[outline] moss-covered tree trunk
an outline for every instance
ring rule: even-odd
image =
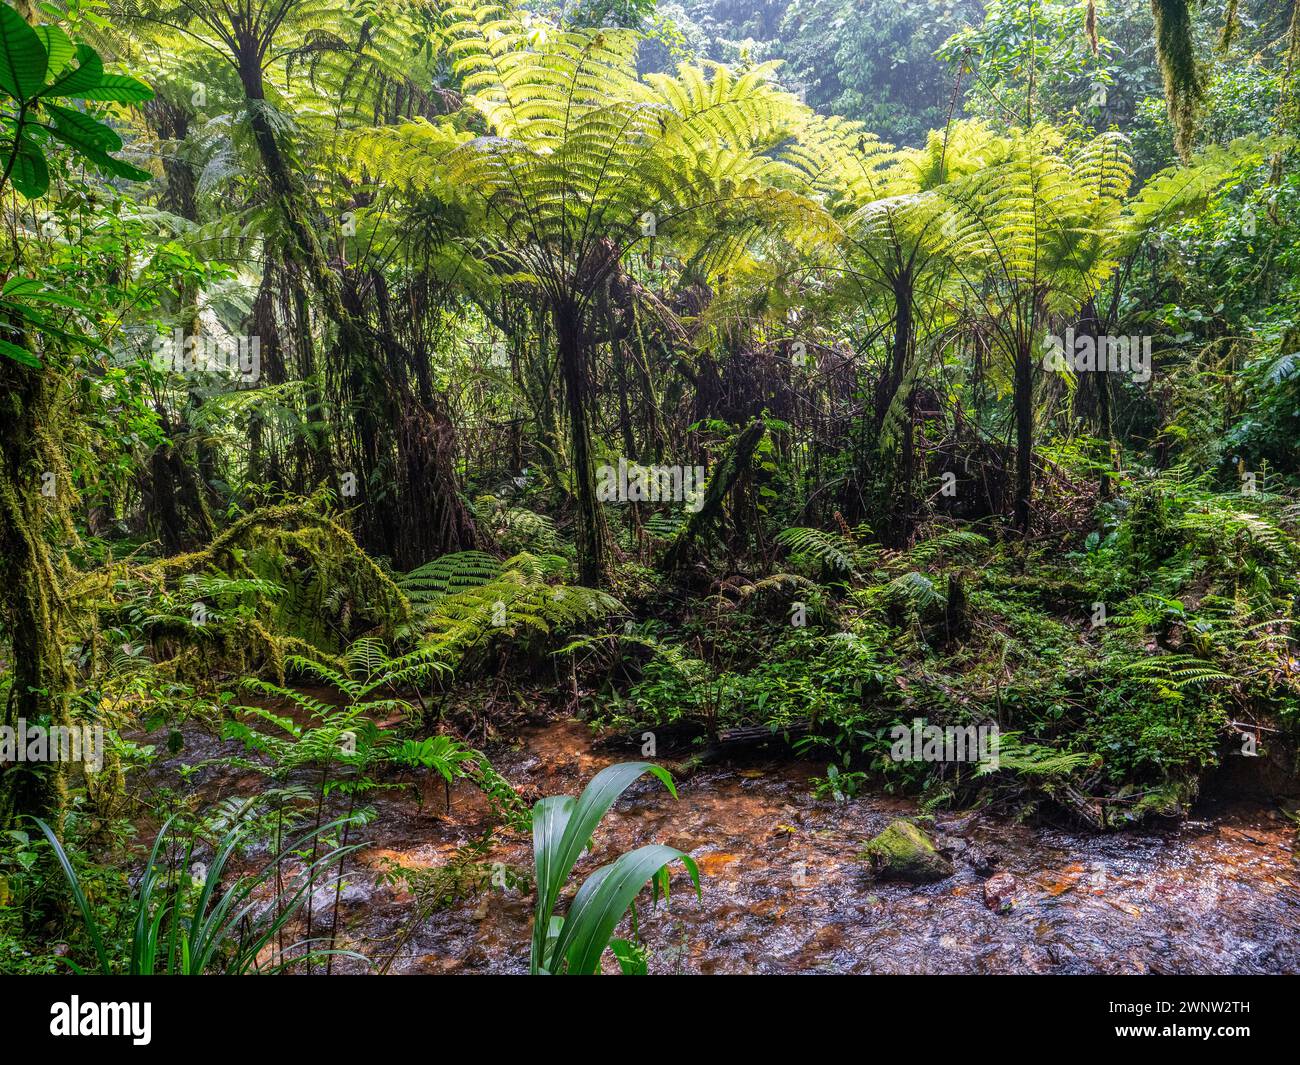
[[[1198,111],[1204,94],[1204,78],[1195,54],[1195,40],[1191,14],[1191,0],[1151,0],[1157,57],[1162,76],[1169,118],[1176,150],[1185,162],[1193,152]]]
[[[669,546],[663,561],[664,570],[671,573],[685,562],[695,540],[720,515],[725,498],[742,474],[748,469],[766,429],[766,424],[762,418],[755,418],[736,438],[707,477],[707,488],[700,509],[693,514]]]
[[[59,378],[51,371],[28,368],[6,359],[0,361],[0,513],[0,627],[11,643],[10,682],[3,708],[3,724],[16,729],[21,718],[30,725],[63,726],[69,723],[70,670],[66,660],[66,609],[51,536],[72,533],[67,507],[73,484],[58,441],[57,416],[67,397],[59,396]],[[64,766],[57,762],[37,764],[23,762],[0,767],[0,828],[12,823],[16,816],[34,814],[58,824],[64,800]]]
[[[353,422],[353,438],[362,466],[357,479],[363,490],[372,489],[393,473],[401,480],[397,487],[399,507],[368,508],[363,524],[367,547],[395,559],[399,565],[414,565],[442,553],[479,545],[480,540],[471,513],[461,496],[448,442],[454,440],[454,429],[441,407],[417,410],[405,382],[391,364],[395,345],[391,336],[380,337],[364,318],[361,307],[330,264],[312,225],[320,213],[299,176],[291,170],[269,116],[262,75],[262,56],[257,39],[242,40],[235,59],[249,109],[249,121],[257,149],[290,238],[290,254],[305,273],[325,313],[337,329],[336,353],[344,366],[345,399]],[[383,450],[394,422],[404,427],[393,469],[387,469]],[[412,455],[411,447],[423,447],[424,454]],[[434,531],[443,537],[434,542]]]

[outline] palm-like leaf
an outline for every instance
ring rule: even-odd
[[[645,762],[617,763],[599,772],[577,800],[569,796],[551,796],[538,801],[532,811],[537,895],[531,953],[532,972],[594,972],[615,927],[642,886],[673,860],[682,859],[698,888],[698,870],[690,857],[669,847],[648,846],[626,854],[591,875],[580,889],[565,919],[553,914],[559,894],[602,818],[621,794],[644,773],[653,773],[676,798],[676,791],[670,774],[661,767]]]

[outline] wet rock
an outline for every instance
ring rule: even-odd
[[[937,850],[930,838],[915,824],[902,820],[895,820],[885,830],[868,842],[859,854],[859,858],[868,861],[874,874],[879,878],[921,883],[935,882],[953,875],[954,868],[951,862]]]
[[[981,850],[973,847],[967,850],[965,857],[976,874],[984,879],[993,875],[1000,860],[999,856],[994,852]]]
[[[1015,893],[1018,887],[1018,883],[1013,875],[1006,872],[1001,872],[989,878],[984,885],[984,901],[987,908],[1001,914],[1009,913],[1013,906]]]

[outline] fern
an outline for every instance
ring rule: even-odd
[[[846,576],[860,577],[864,566],[872,560],[874,553],[849,537],[838,533],[809,528],[799,527],[785,530],[777,536],[777,541],[785,546],[796,560],[808,562]]]
[[[410,602],[413,616],[417,623],[431,612],[439,601],[449,596],[486,584],[500,576],[502,567],[498,559],[479,550],[447,554],[405,574],[395,575],[394,582]]]
[[[1023,777],[1031,778],[1040,784],[1052,778],[1068,778],[1078,770],[1096,764],[1097,756],[1091,753],[1063,751],[1050,746],[1021,742],[1017,733],[1005,732],[998,735],[998,753],[996,761],[991,760],[981,763],[975,772],[976,776],[983,776],[1000,771],[1007,771]]]
[[[909,563],[914,566],[922,566],[930,564],[947,556],[963,559],[970,559],[989,546],[989,540],[980,534],[965,530],[948,530],[918,543],[908,551],[906,557]]]
[[[1188,654],[1157,655],[1125,663],[1120,673],[1134,680],[1176,692],[1221,682],[1231,682],[1233,678],[1213,665]]]
[[[883,587],[882,596],[888,601],[908,605],[920,614],[945,602],[944,597],[937,589],[934,581],[922,573],[911,571],[898,576]]]
[[[466,660],[479,658],[494,642],[514,639],[527,648],[600,622],[623,609],[619,602],[604,592],[574,585],[552,584],[546,580],[558,569],[567,569],[566,559],[522,552],[503,563],[481,552],[463,552],[447,555],[394,579],[411,603],[414,622],[406,634],[417,638],[417,648],[391,663],[391,679],[406,682],[459,668]]]

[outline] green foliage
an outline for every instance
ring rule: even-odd
[[[284,952],[269,964],[260,956],[303,906],[318,874],[327,873],[358,847],[335,846],[316,856],[315,841],[344,825],[340,820],[314,828],[286,846],[255,873],[235,876],[223,887],[229,864],[247,835],[249,825],[235,825],[213,844],[207,865],[196,861],[196,835],[176,840],[169,837],[170,819],[159,831],[132,900],[129,939],[121,948],[126,975],[191,975],[272,972],[291,966],[296,959]],[[116,973],[112,960],[118,944],[105,943],[98,917],[63,846],[49,825],[35,818],[50,845],[70,889],[92,945],[100,976]],[[313,847],[313,860],[284,877],[281,865],[292,855],[303,851],[308,843]]]
[[[85,111],[67,105],[69,101],[136,103],[152,99],[152,90],[134,78],[105,72],[100,55],[87,44],[75,44],[57,24],[30,26],[13,7],[0,5],[0,110],[0,159],[4,160],[0,184],[0,195],[8,182],[28,200],[43,196],[49,187],[49,172],[44,146],[59,141],[110,176],[146,181],[151,175],[113,156],[124,147],[121,139],[111,127]]]
[[[502,562],[480,552],[460,552],[442,557],[397,579],[397,583],[411,602],[416,650],[396,663],[397,670],[421,669],[430,664],[435,668],[462,669],[480,662],[491,647],[509,644],[529,653],[622,611],[621,604],[605,592],[576,585],[547,583],[552,568],[546,557],[522,553]]]
[[[618,797],[643,774],[650,772],[676,797],[676,791],[669,772],[658,766],[643,762],[615,764],[595,776],[577,800],[565,795],[541,799],[533,807],[534,858],[537,900],[534,912],[531,963],[532,974],[592,975],[598,972],[602,955],[611,945],[612,934],[646,882],[654,881],[656,900],[661,890],[667,898],[669,881],[668,864],[679,859],[686,868],[699,894],[700,890],[698,866],[689,855],[668,846],[650,844],[628,852],[591,873],[578,889],[563,918],[554,913],[559,896],[581,854],[588,848],[594,830]]]
[[[517,723],[575,714],[721,751],[754,735],[827,764],[814,793],[844,803],[873,788],[915,795],[922,808],[987,803],[1019,817],[1050,803],[1099,828],[1183,811],[1250,721],[1288,751],[1300,728],[1300,371],[1300,180],[1295,176],[1300,23],[1274,3],[1229,4],[1218,52],[1219,7],[1176,0],[967,0],[560,4],[289,3],[239,9],[205,1],[38,4],[44,26],[0,3],[0,400],[0,696],[8,719],[106,726],[106,769],[26,765],[0,774],[0,820],[43,810],[62,847],[15,828],[0,844],[0,966],[44,972],[61,964],[43,941],[66,931],[41,858],[59,860],[85,924],[71,957],[117,971],[251,971],[260,965],[331,968],[352,836],[386,801],[446,793],[436,865],[380,873],[415,896],[389,964],[430,913],[482,892],[493,837],[528,824],[526,803],[478,747],[518,740]],[[641,847],[591,875],[560,918],[560,897],[604,811],[648,766],[601,773],[581,799],[546,798],[533,809],[537,869],[534,971],[598,972],[607,948],[625,973],[649,969],[646,946],[615,931],[648,880],[661,888],[676,850]],[[593,502],[597,468],[618,461],[705,468],[703,500]],[[915,723],[1000,729],[997,766],[898,760],[890,733]],[[1129,335],[1152,344],[1151,380],[1043,362],[1046,339]],[[177,335],[260,340],[254,374],[156,365],[156,344]],[[193,817],[193,793],[210,777],[261,775],[263,790]],[[232,873],[266,845],[290,893]],[[132,824],[160,822],[180,809],[148,859],[123,842]],[[485,796],[491,829],[467,824],[451,793],[467,783]],[[189,886],[186,862],[212,847],[225,875]],[[237,753],[191,757],[198,730],[236,741]],[[333,878],[333,919],[319,912],[323,878]]]
[[[871,548],[860,544],[848,536],[838,533],[809,528],[791,528],[783,531],[777,538],[789,551],[796,561],[813,564],[839,576],[859,576],[862,568],[869,564],[873,556]]]

